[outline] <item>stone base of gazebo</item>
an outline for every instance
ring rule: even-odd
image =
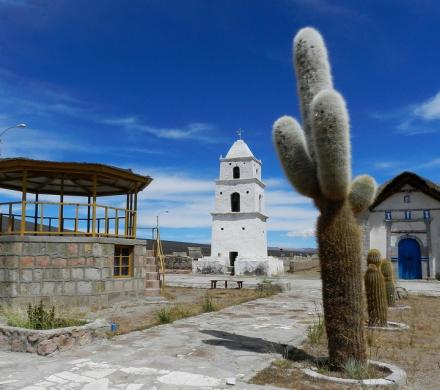
[[[0,298],[2,303],[17,304],[37,303],[41,300],[48,304],[76,306],[104,306],[118,300],[134,297],[159,296],[159,282],[154,258],[151,251],[147,250],[143,240],[115,238],[48,236],[28,236],[9,235],[0,237]],[[120,276],[114,269],[116,251],[122,247],[129,252],[130,260],[128,275]]]

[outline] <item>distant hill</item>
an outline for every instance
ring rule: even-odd
[[[210,256],[211,250],[211,245],[191,242],[184,242],[176,241],[162,240],[163,250],[165,254],[171,254],[174,252],[187,252],[188,247],[200,247],[204,256]],[[317,249],[311,248],[290,248],[268,247],[268,255],[278,257],[301,255],[308,255],[312,254],[317,253]],[[151,239],[147,239],[147,247],[152,248],[153,241]]]

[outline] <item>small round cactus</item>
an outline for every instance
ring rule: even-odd
[[[394,279],[393,274],[393,270],[391,261],[387,259],[383,259],[381,263],[381,271],[383,275],[385,280],[386,292],[387,302],[389,307],[393,306],[395,305],[396,297]]]
[[[367,256],[367,263],[368,265],[373,264],[379,269],[380,269],[381,258],[381,254],[379,250],[375,249],[370,249]]]
[[[379,326],[383,327],[387,326],[387,302],[386,295],[385,280],[381,272],[375,264],[369,264],[365,276],[365,286],[367,298],[367,302],[369,321],[369,326]]]

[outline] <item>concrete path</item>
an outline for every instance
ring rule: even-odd
[[[219,389],[229,387],[227,381],[236,381],[235,388],[246,389],[261,388],[246,383],[256,372],[268,366],[271,360],[281,357],[286,351],[286,344],[297,347],[304,340],[307,326],[313,322],[320,307],[320,290],[303,281],[295,281],[295,288],[285,293],[232,307],[213,313],[209,313],[118,337],[47,357],[41,357],[30,354],[3,352],[0,356],[0,388],[33,390],[54,389],[104,390],[111,389],[131,390],[146,389]]]

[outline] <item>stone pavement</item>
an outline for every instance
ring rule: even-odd
[[[278,295],[227,308],[217,312],[204,314],[145,330],[116,337],[47,357],[21,353],[4,352],[0,353],[0,389],[24,389],[28,390],[61,389],[101,390],[114,389],[128,390],[149,389],[220,389],[230,387],[226,381],[236,381],[235,388],[244,389],[261,388],[246,383],[256,372],[268,366],[271,360],[281,357],[286,351],[286,345],[297,346],[301,344],[305,336],[307,326],[313,322],[320,307],[320,288],[310,288],[309,282],[294,281],[295,289]]]
[[[96,342],[88,346],[74,349],[47,357],[22,353],[0,352],[0,389],[42,390],[46,389],[115,390],[129,390],[152,389],[157,390],[180,389],[220,389],[234,387],[238,389],[257,389],[262,387],[246,383],[256,372],[268,366],[271,360],[281,357],[286,351],[286,345],[292,347],[299,346],[305,338],[307,326],[313,323],[320,308],[320,279],[302,280],[288,276],[275,279],[287,287],[288,291],[269,298],[265,298],[179,321],[173,323]],[[400,285],[415,293],[440,296],[440,282],[415,281],[400,281]],[[211,276],[168,275],[168,284],[207,287]],[[255,286],[262,278],[246,277],[245,286]],[[236,381],[235,386],[226,385],[228,380]]]
[[[310,279],[306,279],[300,273],[294,274],[286,274],[276,277],[252,276],[226,276],[222,279],[238,280],[244,280],[243,288],[255,288],[257,284],[265,280],[269,280],[281,286],[285,291],[296,290],[297,286],[304,288],[321,289],[321,281],[317,272],[313,279],[310,274]],[[209,288],[210,284],[210,280],[216,278],[222,280],[221,276],[195,274],[170,274],[166,276],[166,283],[171,286],[190,287]],[[397,285],[406,288],[410,294],[432,296],[440,296],[440,281],[434,280],[398,280]],[[229,285],[235,287],[234,283]]]

